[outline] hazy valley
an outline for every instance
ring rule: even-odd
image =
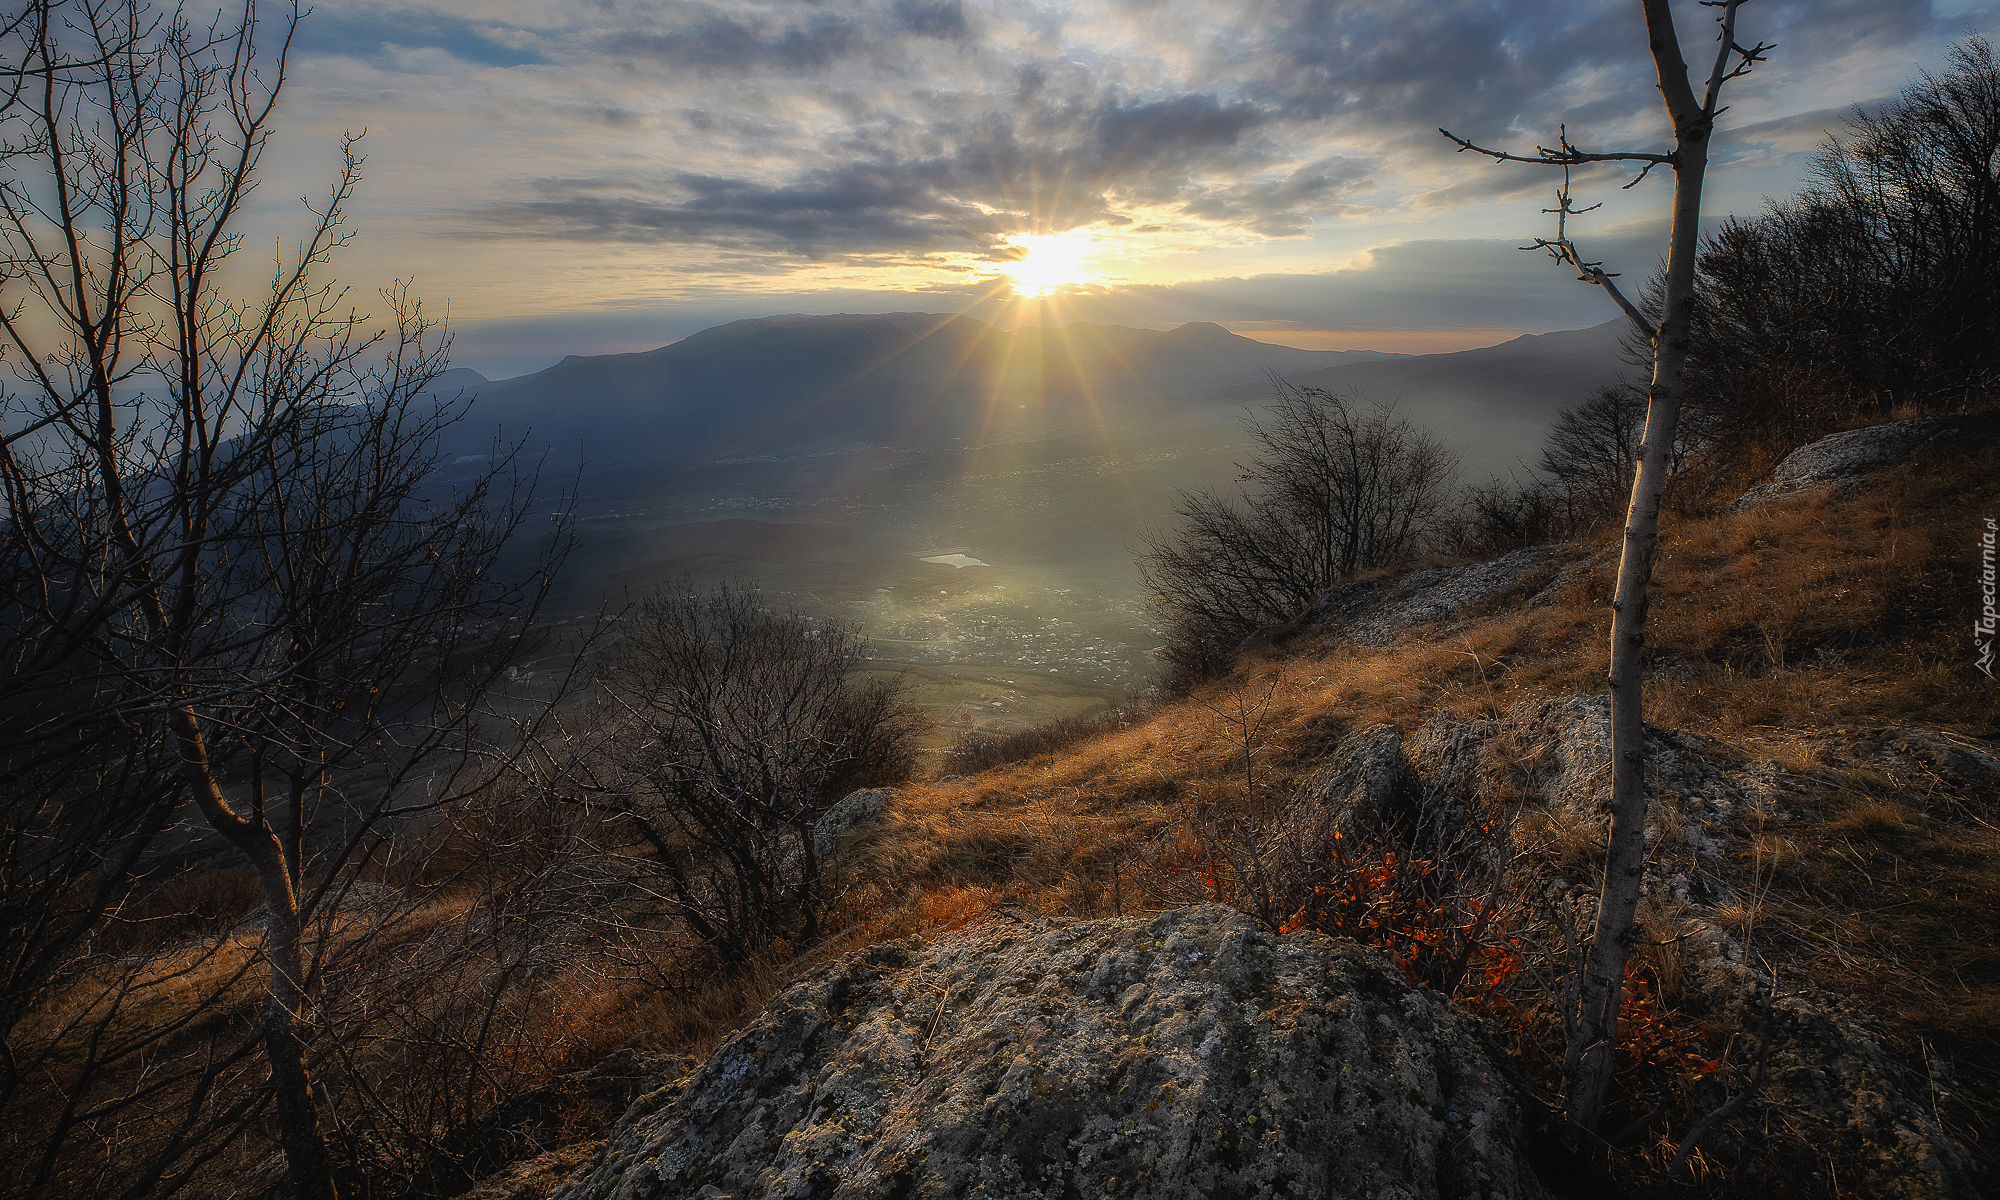
[[[1269,375],[1396,405],[1397,413],[1434,432],[1459,456],[1466,483],[1526,472],[1557,411],[1634,372],[1620,360],[1618,325],[1522,338],[1481,350],[1417,356],[1298,351],[1195,324],[1166,332],[1090,326],[1002,333],[964,317],[889,314],[740,321],[647,353],[571,359],[531,376],[496,382],[453,370],[437,390],[462,389],[472,406],[451,437],[466,470],[484,467],[494,437],[522,440],[524,460],[540,456],[544,493],[576,483],[572,514],[578,539],[556,602],[569,618],[622,604],[675,577],[752,579],[788,607],[857,624],[872,639],[874,662],[910,667],[926,707],[946,729],[1008,729],[1110,704],[1153,681],[1159,632],[1144,609],[1135,561],[1143,533],[1170,527],[1179,489],[1231,486],[1245,448],[1241,418],[1271,402]],[[965,567],[924,561],[951,551],[979,561]],[[1017,701],[978,694],[1008,688]]]

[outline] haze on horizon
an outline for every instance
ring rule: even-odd
[[[1453,154],[1435,127],[1523,147],[1549,140],[1562,122],[1588,146],[1655,146],[1665,137],[1636,4],[1587,0],[1561,7],[1505,2],[1223,0],[687,0],[560,5],[529,0],[345,0],[310,13],[295,45],[285,123],[261,197],[275,234],[332,172],[341,131],[365,129],[366,179],[353,215],[356,239],[334,268],[360,294],[405,278],[456,330],[455,362],[497,379],[539,369],[566,354],[647,350],[731,319],[788,312],[960,311],[1004,327],[1083,320],[1155,328],[1206,320],[1267,342],[1314,349],[1459,350],[1530,332],[1595,325],[1612,315],[1600,294],[1515,248],[1542,229],[1551,173]],[[1808,156],[1853,106],[1887,98],[1962,35],[1996,27],[1993,0],[1837,0],[1751,6],[1743,20],[1779,50],[1737,90],[1709,177],[1708,216],[1751,213],[1802,185]],[[1619,191],[1630,175],[1606,169],[1578,176],[1579,203],[1608,202],[1575,231],[1591,255],[1642,276],[1659,256],[1670,175]],[[1691,56],[1708,40],[1706,14],[1688,2],[1680,16]]]

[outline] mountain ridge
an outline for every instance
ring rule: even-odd
[[[1091,430],[1157,429],[1164,423],[1215,422],[1217,404],[1253,405],[1267,395],[1272,375],[1305,384],[1397,391],[1434,417],[1526,418],[1538,426],[1615,375],[1616,324],[1513,339],[1497,346],[1443,355],[1395,355],[1378,351],[1316,351],[1259,342],[1211,322],[1189,322],[1168,331],[1084,322],[1003,330],[962,314],[905,311],[879,314],[780,315],[729,322],[651,350],[607,355],[571,355],[541,372],[499,381],[463,381],[477,390],[474,411],[457,436],[488,442],[494,429],[599,468],[713,461],[786,451],[835,438],[904,450],[1044,439]]]

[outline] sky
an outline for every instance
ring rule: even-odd
[[[499,378],[541,368],[565,354],[647,350],[727,320],[789,312],[965,312],[1006,327],[1084,320],[1158,328],[1205,319],[1262,340],[1316,349],[1454,350],[1613,318],[1608,299],[1555,264],[1516,248],[1543,233],[1558,171],[1456,154],[1437,129],[1529,152],[1564,128],[1584,149],[1671,149],[1636,0],[699,0],[326,0],[300,26],[261,195],[274,231],[334,177],[342,131],[361,132],[366,168],[337,271],[360,295],[403,279],[454,329],[454,362]],[[1739,40],[1776,43],[1767,63],[1731,85],[1708,180],[1706,216],[1749,215],[1804,184],[1812,153],[1857,104],[1882,104],[1966,34],[2000,29],[2000,0],[1755,0],[1741,9]],[[1605,205],[1571,227],[1586,255],[1642,279],[1663,253],[1670,172],[1624,189],[1632,173],[1604,167],[1575,176],[1576,203]],[[1698,77],[1714,55],[1712,10],[1674,0],[1684,47]]]

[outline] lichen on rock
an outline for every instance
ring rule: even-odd
[[[1920,418],[1843,431],[1819,439],[1788,454],[1774,470],[1770,480],[1742,495],[1732,506],[1737,511],[1825,484],[1840,490],[1850,487],[1869,472],[1904,461],[1916,448],[1939,433],[1939,422]]]
[[[789,989],[682,1084],[641,1101],[585,1171],[558,1194],[565,1200],[650,1200],[696,1196],[779,1197],[1380,1197],[1529,1200],[1545,1194],[1526,1164],[1518,1098],[1474,1020],[1434,993],[1410,986],[1375,950],[1313,934],[1270,936],[1237,911],[1205,905],[1144,918],[1033,924],[995,922],[932,942],[914,938],[850,955]]]
[[[1410,629],[1436,623],[1456,621],[1475,614],[1528,582],[1546,575],[1561,557],[1555,548],[1546,545],[1521,549],[1491,561],[1415,571],[1391,578],[1370,577],[1326,589],[1296,622],[1305,628],[1334,633],[1345,640],[1372,645],[1388,645]]]

